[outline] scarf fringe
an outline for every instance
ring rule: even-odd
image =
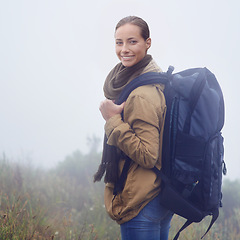
[[[92,181],[97,182],[101,181],[102,178],[106,170],[106,165],[101,163],[99,166],[98,170],[97,171],[94,175],[94,180]]]

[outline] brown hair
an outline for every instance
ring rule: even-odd
[[[135,16],[129,16],[127,17],[126,17],[120,20],[116,26],[115,31],[115,33],[117,29],[122,26],[128,23],[131,24],[138,26],[141,30],[141,35],[145,41],[150,37],[150,33],[148,25],[142,18]]]

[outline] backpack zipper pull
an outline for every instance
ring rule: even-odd
[[[226,165],[224,160],[222,160],[223,166],[223,174],[226,175],[227,174],[227,170]]]

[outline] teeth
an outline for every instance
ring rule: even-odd
[[[121,57],[125,60],[127,60],[133,58],[131,57]]]

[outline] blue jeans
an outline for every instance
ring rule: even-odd
[[[121,239],[124,240],[168,240],[168,236],[170,227],[170,223],[173,215],[172,212],[166,209],[160,205],[159,199],[160,195],[159,195],[148,203],[140,212],[137,216],[129,221],[124,223],[120,225],[121,231]]]

